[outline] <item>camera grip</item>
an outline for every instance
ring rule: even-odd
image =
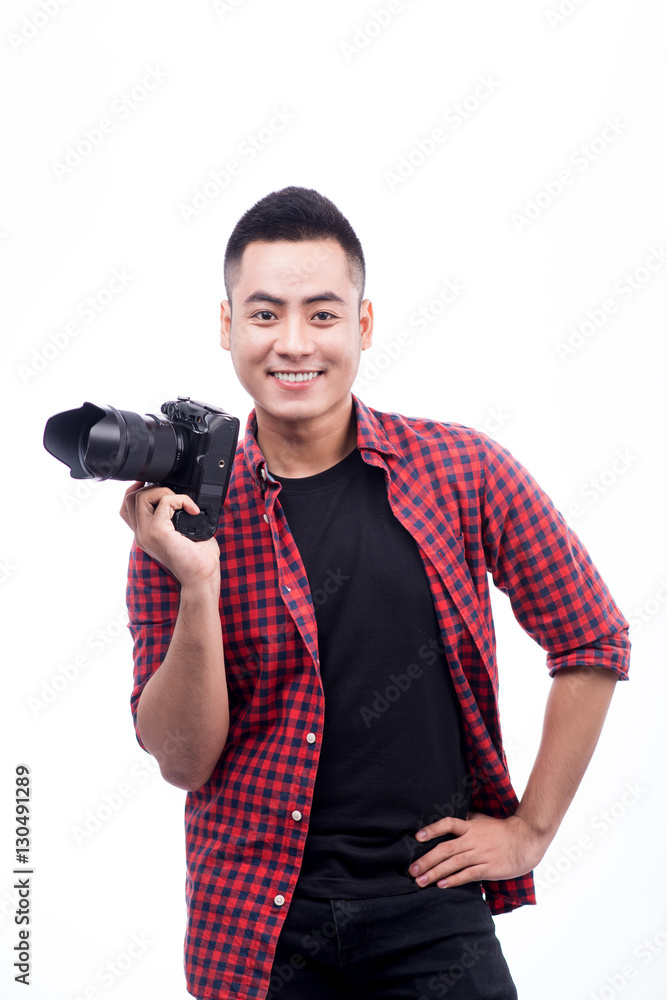
[[[195,541],[207,540],[214,535],[217,525],[217,514],[206,505],[200,505],[200,514],[191,514],[183,510],[179,510],[173,515],[172,520],[176,530]]]

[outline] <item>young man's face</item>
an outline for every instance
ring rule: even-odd
[[[230,351],[238,378],[255,403],[258,420],[268,420],[274,425],[306,421],[337,414],[349,417],[351,406],[350,390],[359,368],[360,352],[371,345],[373,319],[371,302],[366,298],[358,309],[358,293],[348,274],[347,258],[338,241],[317,240],[296,242],[254,242],[247,245],[242,259],[239,279],[232,292],[233,317],[228,300],[221,303],[221,346]]]

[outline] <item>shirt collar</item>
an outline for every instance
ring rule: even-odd
[[[395,442],[388,435],[382,424],[379,411],[373,410],[352,393],[352,399],[357,421],[357,448],[361,451],[374,451],[384,455],[399,455]],[[253,479],[263,492],[268,481],[273,481],[256,439],[257,427],[256,411],[254,408],[248,416],[243,443],[243,449],[246,465]]]

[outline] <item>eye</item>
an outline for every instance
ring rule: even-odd
[[[316,313],[314,318],[319,318],[325,321],[329,318],[337,318],[334,314],[327,311],[321,311]]]
[[[276,315],[272,311],[264,309],[266,310],[261,310],[252,315],[251,318],[259,317],[264,319],[268,319]]]

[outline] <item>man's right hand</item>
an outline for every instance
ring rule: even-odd
[[[178,494],[166,487],[145,485],[141,482],[134,482],[126,492],[119,514],[134,532],[137,545],[166,569],[184,586],[210,585],[219,581],[220,567],[220,548],[215,537],[202,541],[194,541],[181,533],[173,526],[172,517],[176,511],[182,509],[191,514],[199,514],[199,507],[192,498],[184,494]]]
[[[181,789],[196,790],[208,781],[223,751],[229,731],[230,718],[220,611],[220,548],[215,536],[204,541],[194,541],[176,530],[171,520],[174,513],[181,509],[193,514],[200,512],[197,504],[187,495],[176,494],[168,488],[136,482],[126,491],[120,514],[134,532],[136,544],[174,576],[181,584],[178,614],[166,655],[145,683],[137,705],[137,730],[145,747],[158,761],[163,778]],[[166,752],[172,736],[178,731],[181,741],[177,752]]]

